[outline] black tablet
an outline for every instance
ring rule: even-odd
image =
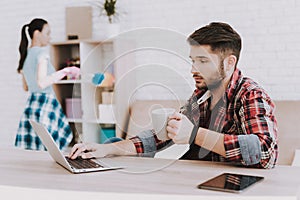
[[[238,193],[242,191],[255,183],[260,181],[264,179],[264,178],[265,177],[240,174],[228,173],[224,173],[222,174],[217,176],[209,180],[198,185],[199,190],[200,189],[206,189],[219,191],[230,192]]]

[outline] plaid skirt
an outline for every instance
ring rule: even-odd
[[[42,123],[47,129],[60,149],[62,150],[68,146],[71,141],[73,136],[72,131],[65,115],[60,104],[56,98],[53,94],[43,93],[32,93],[28,98],[24,112],[21,117],[15,141],[15,146],[20,147],[25,149],[36,150],[46,150],[46,149],[37,135],[31,126],[29,120],[34,120],[34,121]]]

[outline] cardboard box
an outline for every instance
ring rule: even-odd
[[[92,38],[92,7],[90,6],[83,6],[81,7],[66,7],[66,39],[88,39]]]
[[[99,113],[99,122],[103,124],[113,124],[115,123],[114,108],[114,104],[100,104],[98,105]]]

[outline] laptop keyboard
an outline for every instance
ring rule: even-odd
[[[103,167],[103,166],[95,162],[90,159],[83,159],[80,157],[75,158],[77,159],[71,159],[67,157],[66,156],[66,160],[70,163],[69,164],[72,166],[77,169],[94,168],[96,168]]]

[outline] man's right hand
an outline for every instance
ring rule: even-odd
[[[76,159],[79,155],[80,156],[84,159],[93,158],[98,158],[115,155],[124,156],[133,156],[137,155],[137,152],[135,146],[131,140],[125,140],[121,141],[107,144],[89,143],[81,143],[75,144],[72,148],[71,152],[69,153],[68,157],[72,159]]]
[[[93,158],[105,157],[107,154],[106,150],[108,149],[105,144],[89,143],[78,143],[73,146],[71,151],[68,156],[68,157],[72,159],[76,159],[79,155],[80,156],[84,159]]]

